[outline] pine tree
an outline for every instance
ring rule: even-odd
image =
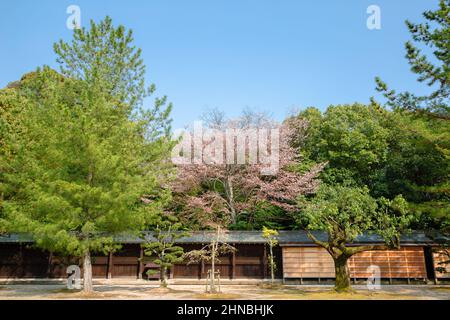
[[[164,184],[171,174],[170,151],[173,145],[170,139],[170,105],[165,109],[165,98],[155,100],[155,106],[146,110],[142,107],[143,99],[155,89],[144,89],[144,67],[139,50],[132,46],[131,31],[126,33],[124,27],[113,28],[111,19],[107,18],[98,24],[92,22],[90,30],[76,30],[71,45],[60,41],[55,47],[63,77],[46,67],[38,71],[35,78],[21,88],[16,102],[8,113],[16,115],[14,126],[3,135],[9,154],[7,171],[2,179],[8,196],[3,205],[10,230],[31,233],[40,248],[81,258],[83,262],[84,282],[84,292],[93,291],[92,279],[91,252],[110,250],[114,242],[113,236],[120,233],[138,233],[155,215],[159,215],[168,197],[168,191],[164,189]],[[19,103],[21,99],[26,99],[26,105]]]
[[[450,108],[449,104],[450,98],[450,0],[440,0],[438,9],[424,12],[423,15],[427,22],[416,24],[409,21],[405,21],[412,38],[415,42],[420,43],[432,50],[433,55],[432,59],[428,58],[413,42],[409,41],[405,43],[406,57],[413,73],[418,74],[418,82],[426,82],[433,90],[431,94],[422,96],[418,96],[409,92],[396,93],[395,90],[389,90],[387,86],[380,78],[376,77],[377,90],[384,93],[384,95],[388,100],[388,104],[393,107],[412,111],[433,118],[445,120],[450,120]]]
[[[160,275],[161,287],[165,288],[168,285],[167,280],[167,272],[175,263],[179,263],[183,261],[184,250],[182,247],[175,245],[176,240],[189,235],[189,233],[181,231],[182,225],[178,222],[176,222],[176,218],[169,216],[161,216],[158,220],[153,234],[155,239],[148,239],[144,234],[144,240],[146,240],[143,246],[146,256],[155,257],[153,263],[160,266]]]
[[[429,146],[431,145],[442,154],[443,160],[450,161],[450,66],[450,0],[439,0],[438,9],[425,11],[423,15],[427,21],[423,23],[414,23],[406,21],[407,27],[412,37],[412,41],[405,42],[406,58],[411,67],[411,71],[418,76],[417,81],[426,83],[432,89],[429,95],[418,96],[410,92],[397,93],[389,88],[380,78],[376,77],[377,91],[382,92],[387,101],[387,105],[397,111],[401,111],[408,116],[413,115],[411,123],[407,129],[415,135],[421,135]],[[427,200],[415,207],[416,211],[422,213],[423,219],[433,219],[439,221],[442,232],[450,233],[449,196],[449,178],[448,171],[442,175],[442,179],[436,184],[425,186],[411,186]],[[433,56],[429,57],[417,46],[422,45],[423,49],[431,51]]]

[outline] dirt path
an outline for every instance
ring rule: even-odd
[[[266,299],[295,299],[302,300],[335,299],[341,300],[350,299],[366,299],[370,300],[379,299],[407,300],[415,299],[450,300],[450,286],[414,285],[392,285],[382,286],[381,290],[371,292],[364,286],[354,286],[355,293],[349,294],[338,294],[332,291],[332,286],[282,286],[276,289],[266,289],[253,285],[231,285],[222,287],[222,294],[216,295],[209,295],[204,293],[204,286],[198,285],[173,285],[169,290],[162,290],[154,285],[130,284],[105,284],[95,285],[95,293],[88,296],[80,292],[69,290],[62,284],[17,284],[13,285],[0,285],[0,300],[23,299],[39,300],[44,299],[138,299],[153,300],[164,299],[168,300],[175,299],[249,299],[253,300]]]

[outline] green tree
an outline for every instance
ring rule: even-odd
[[[68,78],[80,79],[92,86],[102,85],[101,90],[114,98],[118,108],[124,108],[127,113],[134,107],[141,105],[143,100],[154,87],[146,88],[144,79],[145,73],[145,65],[141,57],[141,50],[133,45],[133,33],[131,29],[127,30],[124,26],[114,27],[109,16],[97,24],[91,20],[89,29],[74,29],[72,42],[68,43],[61,40],[53,45],[60,68],[61,74]]]
[[[18,130],[18,119],[17,115],[20,113],[20,109],[16,108],[13,109],[13,106],[17,106],[26,105],[28,102],[24,96],[17,93],[19,89],[37,77],[34,71],[23,76],[20,81],[10,83],[7,87],[0,90],[0,234],[7,232],[7,223],[4,211],[3,210],[3,202],[12,193],[7,190],[5,183],[5,174],[10,170],[9,165],[9,161],[12,155],[11,150],[6,143],[6,133]],[[57,76],[56,72],[53,76]]]
[[[241,213],[236,224],[230,226],[230,229],[235,230],[261,230],[265,226],[271,229],[281,230],[286,229],[290,229],[293,224],[294,226],[295,220],[293,215],[289,214],[281,208],[277,207],[266,201],[262,201],[257,203],[253,206],[251,210],[241,212]]]
[[[145,237],[144,238],[147,242],[143,245],[145,254],[148,256],[157,256],[153,261],[154,263],[160,266],[160,275],[161,287],[167,287],[167,272],[174,264],[182,262],[184,251],[182,247],[175,245],[177,239],[190,235],[189,233],[181,231],[182,225],[178,222],[173,221],[172,217],[169,216],[160,218],[153,234],[155,239],[149,239]]]
[[[93,291],[92,280],[91,252],[109,250],[113,245],[113,235],[121,233],[137,233],[161,212],[169,197],[163,185],[170,175],[172,169],[168,160],[173,143],[170,139],[170,105],[165,109],[165,99],[156,99],[154,107],[145,111],[141,104],[143,98],[152,91],[143,89],[143,62],[140,56],[140,51],[131,46],[131,32],[125,33],[124,27],[112,28],[111,19],[107,18],[98,24],[91,23],[91,30],[76,30],[72,44],[61,42],[55,46],[58,59],[62,64],[63,79],[55,79],[55,72],[46,68],[38,71],[36,78],[20,89],[16,100],[8,113],[15,115],[15,126],[3,135],[8,152],[8,167],[2,181],[6,194],[3,206],[11,230],[32,233],[38,247],[82,258],[84,277],[84,291]],[[20,99],[26,99],[27,103],[23,106]]]
[[[450,158],[448,153],[450,145],[449,133],[450,123],[439,120],[432,120],[406,113],[394,112],[387,112],[386,121],[390,132],[388,157],[384,170],[384,179],[380,182],[379,193],[388,197],[401,193],[410,204],[410,209],[416,213],[421,219],[415,228],[428,229],[450,226],[448,212],[450,196],[449,178],[450,172]]]
[[[405,43],[406,57],[413,73],[418,74],[418,82],[425,82],[430,87],[432,92],[429,95],[419,96],[409,92],[396,93],[395,90],[390,90],[384,82],[378,77],[376,78],[377,90],[383,93],[387,100],[389,105],[395,108],[412,111],[425,116],[450,121],[450,49],[450,0],[440,0],[438,9],[424,12],[423,15],[427,22],[416,24],[406,20],[406,24],[414,42],[409,41]],[[431,59],[415,45],[422,44],[424,48],[431,50],[433,56]]]
[[[316,108],[308,108],[297,116],[308,121],[309,125],[305,134],[306,138],[301,144],[301,150],[304,160],[304,164],[328,162],[327,166],[321,174],[321,179],[326,183],[351,183],[361,186],[367,185],[371,187],[377,179],[387,159],[389,131],[385,128],[378,112],[372,107],[359,104],[345,105],[331,106],[322,114]]]
[[[427,183],[414,183],[406,186],[413,190],[415,194],[421,196],[422,200],[417,202],[416,210],[421,213],[423,219],[436,220],[441,224],[441,229],[445,232],[449,232],[450,228],[449,204],[450,198],[449,170],[450,156],[450,59],[450,0],[439,0],[438,8],[424,12],[423,17],[427,20],[423,23],[405,22],[413,40],[405,43],[406,58],[411,67],[411,71],[418,76],[417,80],[422,83],[426,83],[429,88],[429,94],[419,96],[407,91],[398,93],[394,90],[390,90],[385,82],[378,77],[376,79],[377,91],[382,92],[387,101],[387,105],[396,110],[403,111],[411,119],[409,129],[415,136],[420,135],[419,142],[414,146],[418,149],[414,157],[425,156],[422,162],[422,167],[437,168],[433,173],[442,175],[431,184],[427,174],[420,175],[419,178],[428,179]],[[440,165],[436,166],[439,157],[446,162],[447,166]],[[439,152],[423,153],[426,149]],[[424,227],[429,225],[425,222]],[[409,115],[414,115],[415,119]]]
[[[266,227],[263,227],[262,233],[263,239],[264,237],[269,248],[268,261],[269,259],[269,265],[271,273],[271,282],[273,285],[275,277],[276,263],[274,257],[273,249],[278,243],[277,237],[278,235],[278,231],[270,229]]]
[[[450,132],[449,122],[441,120],[418,118],[410,113],[387,110],[375,103],[368,106],[359,105],[331,106],[322,114],[316,108],[309,108],[298,115],[310,123],[304,134],[307,138],[301,143],[302,165],[307,167],[314,163],[329,162],[320,178],[327,184],[342,183],[351,183],[357,186],[368,186],[372,196],[377,197],[383,196],[391,199],[401,193],[413,206],[414,211],[425,217],[431,213],[436,217],[443,216],[448,207],[448,178],[450,170],[449,153],[450,141],[448,132]]]
[[[392,200],[381,198],[376,200],[370,196],[368,188],[358,188],[339,185],[334,186],[322,185],[313,199],[300,198],[299,205],[305,218],[308,222],[307,229],[309,230],[308,235],[313,242],[326,250],[334,260],[336,278],[335,285],[336,292],[351,291],[350,276],[347,261],[352,256],[357,253],[370,250],[382,250],[393,247],[398,247],[400,232],[406,228],[410,222],[410,217],[407,211],[407,203],[400,195]],[[352,245],[357,237],[365,233],[375,233],[383,237],[387,245],[382,246],[366,245]],[[328,241],[319,240],[311,231],[319,230],[327,232]]]

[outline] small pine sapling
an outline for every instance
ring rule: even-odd
[[[169,219],[158,222],[153,235],[155,239],[149,239],[145,237],[146,241],[143,246],[145,255],[149,256],[153,256],[157,257],[152,262],[160,267],[160,286],[165,289],[168,285],[167,276],[168,271],[174,264],[182,262],[184,251],[182,247],[176,245],[176,240],[189,235],[187,232],[180,231],[183,226],[178,222],[174,222]],[[146,274],[152,275],[155,270],[149,270]]]

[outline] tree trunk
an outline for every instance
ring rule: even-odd
[[[211,293],[216,293],[215,282],[215,266],[216,248],[216,243],[213,243],[212,249],[212,253],[211,270],[211,278],[210,289]]]
[[[89,293],[93,292],[92,275],[92,268],[90,252],[88,249],[85,253],[83,260],[83,271],[84,275],[83,282],[84,283],[83,290],[85,293]]]
[[[274,271],[274,262],[273,251],[273,247],[274,246],[270,245],[270,260],[271,276],[271,282],[273,285],[275,276]]]
[[[344,255],[342,255],[337,258],[332,258],[334,259],[335,269],[335,290],[338,292],[344,292],[351,291],[350,274],[349,269],[347,263],[348,257]]]
[[[232,224],[236,224],[237,220],[237,216],[234,201],[234,193],[232,180],[230,176],[227,176],[226,183],[226,193],[228,197],[228,202],[227,200],[230,209],[231,221]]]
[[[160,269],[160,275],[161,283],[161,287],[166,288],[168,286],[167,281],[167,267],[165,266],[161,266]]]

